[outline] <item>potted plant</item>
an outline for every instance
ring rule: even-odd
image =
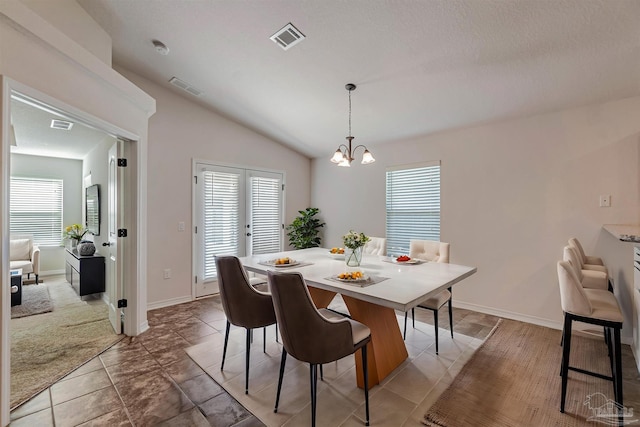
[[[321,244],[321,240],[319,236],[319,228],[323,227],[326,223],[321,223],[319,219],[314,217],[319,213],[319,209],[309,207],[304,210],[298,211],[300,215],[289,225],[287,227],[290,245],[298,249],[302,249],[314,247],[319,247]]]

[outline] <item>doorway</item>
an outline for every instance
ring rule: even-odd
[[[18,111],[17,103],[28,106],[34,110],[44,112],[64,121],[69,121],[95,132],[100,132],[104,138],[102,144],[108,144],[109,137],[115,141],[116,135],[126,135],[130,138],[122,138],[122,147],[118,156],[130,156],[132,163],[136,165],[138,145],[135,136],[70,107],[24,86],[5,78],[3,86],[3,102],[2,115],[3,129],[10,128],[12,110]],[[123,203],[115,224],[121,231],[127,229],[132,240],[123,240],[117,249],[121,253],[119,273],[113,280],[114,286],[109,286],[111,299],[118,308],[113,325],[118,334],[122,332],[124,311],[120,307],[119,300],[123,299],[122,295],[132,295],[132,302],[137,302],[140,295],[140,282],[136,280],[125,281],[127,277],[138,277],[138,267],[135,262],[123,262],[130,258],[135,259],[138,246],[137,203]],[[6,250],[9,245],[9,213],[11,206],[9,201],[10,147],[14,139],[11,131],[11,138],[2,137],[2,183],[3,192],[6,196],[0,207],[4,218],[2,229],[4,251],[2,258],[3,271],[8,272],[9,254]],[[2,398],[3,413],[8,408],[11,394],[9,376],[11,310],[8,303],[3,301],[2,308],[2,378]],[[138,181],[137,166],[122,172],[117,175],[131,180],[126,185],[121,179],[118,184],[124,190],[134,189]],[[126,318],[125,331],[134,336],[139,332],[137,304],[133,304],[134,311],[128,311],[133,315]],[[78,177],[81,190],[76,193],[78,199],[82,199],[84,187],[90,185],[97,175],[93,169],[87,182],[87,174],[83,170]],[[123,201],[136,196],[127,196],[126,191],[120,191],[120,197]],[[107,168],[107,155],[101,159],[105,172]],[[95,354],[87,355],[83,362],[105,349],[104,345]],[[61,272],[59,266],[50,271],[64,273],[64,263]],[[101,240],[95,239],[96,245],[101,245]],[[20,144],[21,137],[17,136],[16,143]],[[77,223],[83,223],[81,215]],[[59,378],[51,377],[51,383]],[[47,101],[38,101],[40,96]],[[63,248],[50,248],[59,251]],[[129,208],[129,213],[123,210]],[[124,268],[127,263],[129,268]]]

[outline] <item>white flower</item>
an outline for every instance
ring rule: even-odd
[[[363,246],[370,240],[364,233],[358,233],[352,230],[348,233],[342,236],[344,246],[348,248],[353,250]]]

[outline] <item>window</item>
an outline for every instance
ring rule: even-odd
[[[416,239],[440,241],[440,165],[439,161],[432,163],[399,167],[387,170],[386,177],[386,227],[387,247],[392,248],[403,248],[408,251],[410,240]]]
[[[33,236],[35,245],[43,245],[60,246],[62,239],[63,189],[63,181],[59,179],[50,179],[11,177],[10,182],[10,234],[21,235],[27,234]]]

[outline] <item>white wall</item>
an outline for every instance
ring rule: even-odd
[[[356,163],[350,168],[340,168],[329,162],[327,157],[313,160],[312,205],[320,208],[325,222],[325,246],[340,246],[340,236],[351,228],[380,236],[385,235],[385,167],[441,159],[441,185],[442,197],[441,240],[451,242],[451,262],[476,266],[478,273],[454,287],[454,301],[480,310],[557,326],[562,317],[557,281],[556,264],[569,237],[579,237],[588,252],[605,258],[618,287],[616,292],[625,310],[625,337],[630,338],[632,259],[631,247],[619,244],[602,231],[601,225],[608,223],[636,223],[640,221],[639,165],[640,97],[488,125],[369,147],[377,161],[367,166]],[[612,207],[599,208],[599,196],[603,194],[611,195]]]
[[[115,67],[118,71],[156,99],[157,112],[149,121],[148,216],[148,279],[148,303],[152,307],[190,300],[192,293],[192,229],[192,159],[196,159],[286,171],[285,224],[291,223],[298,210],[309,207],[310,195],[310,160],[286,147],[233,122],[127,70]],[[186,232],[178,232],[178,224],[181,220],[186,223]],[[172,278],[163,279],[163,270],[172,269]]]
[[[83,224],[82,215],[83,206],[82,195],[82,161],[78,160],[47,157],[18,154],[11,154],[11,176],[56,179],[63,179],[63,226],[78,223]],[[41,264],[41,275],[64,272],[65,265],[64,260],[64,248],[60,246],[41,246],[40,258]]]

